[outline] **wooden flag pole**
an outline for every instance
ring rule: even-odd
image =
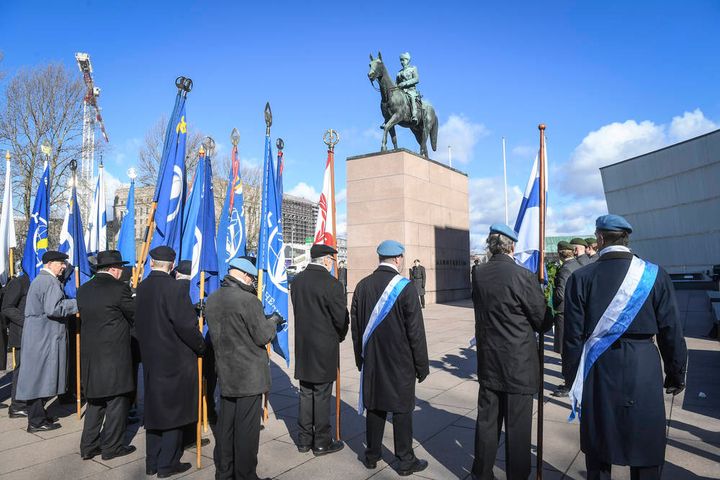
[[[76,330],[75,334],[76,342],[76,384],[76,407],[78,419],[81,419],[81,397],[80,352],[80,313],[76,312]],[[75,278],[76,292],[80,286],[79,267],[75,266],[74,272],[75,274]]]
[[[545,141],[544,132],[546,127],[543,123],[538,126],[540,133],[539,176],[539,244],[538,279],[542,285],[545,279],[544,272],[545,225],[545,205],[546,201],[545,176]],[[537,480],[542,480],[543,476],[543,427],[544,405],[544,332],[540,332],[538,337],[539,369],[540,386],[538,396],[537,454],[536,475]]]
[[[154,232],[155,224],[154,217],[157,206],[157,202],[153,201],[148,217],[147,223],[144,235],[144,239],[141,251],[141,254],[137,261],[136,266],[133,272],[133,277],[132,282],[133,288],[136,288],[140,277],[142,276],[146,259],[149,252],[150,243]]]
[[[14,248],[9,248],[9,272],[8,283],[14,276]],[[14,371],[17,365],[16,360],[16,350],[13,346],[11,350],[12,354],[12,367]]]
[[[197,469],[201,469],[202,433],[202,415],[204,398],[203,397],[203,383],[202,376],[203,358],[199,355],[197,360],[198,376],[198,418],[196,426],[196,445],[197,455],[196,457]],[[200,271],[200,304],[202,305],[204,299],[205,287],[205,271]],[[198,317],[198,323],[199,329],[202,335],[204,320],[202,308]]]
[[[263,281],[264,281],[263,275],[264,271],[258,268],[258,280],[257,295],[262,304]],[[263,409],[263,422],[266,423],[269,417],[269,409],[268,405],[269,399],[269,392],[266,392],[265,395]],[[270,343],[266,344],[266,349],[269,357],[271,354],[271,347]]]

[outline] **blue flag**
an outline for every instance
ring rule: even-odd
[[[222,279],[227,273],[229,263],[232,259],[246,255],[245,219],[243,209],[244,202],[242,181],[237,154],[237,146],[235,144],[232,151],[232,162],[225,200],[219,219],[217,252],[218,256],[219,278]]]
[[[260,224],[260,235],[258,247],[258,258],[257,269],[263,271],[262,294],[263,307],[266,314],[279,313],[286,322],[277,327],[277,335],[273,342],[273,350],[284,358],[289,366],[288,320],[288,289],[282,226],[282,196],[281,191],[278,187],[278,176],[275,171],[270,142],[270,137],[266,135],[263,177],[262,206]]]
[[[190,194],[185,202],[185,206],[183,216],[183,225],[181,230],[182,239],[180,242],[180,251],[178,253],[178,261],[183,260],[192,260],[193,253],[192,249],[195,242],[195,228],[202,199],[205,177],[205,162],[203,156],[198,163],[195,172],[195,177],[190,188]]]
[[[68,261],[72,266],[69,268],[77,267],[80,275],[80,286],[92,277],[91,273],[84,241],[84,233],[77,196],[76,188],[73,186],[71,192],[71,196],[68,203],[65,217],[60,237],[59,251],[68,255]],[[76,298],[76,273],[74,270],[65,285],[65,293],[71,298]]]
[[[49,189],[49,166],[46,161],[43,173],[40,180],[29,222],[29,226],[25,244],[22,265],[23,269],[32,282],[42,268],[42,255],[47,251],[48,245]]]
[[[192,260],[190,287],[190,297],[194,304],[200,300],[200,273],[205,272],[204,294],[205,298],[219,287],[218,275],[218,262],[216,244],[215,213],[214,195],[212,181],[212,172],[211,161],[208,156],[201,157],[202,171],[199,163],[196,178],[196,182],[193,188],[200,191],[198,210],[195,224],[193,229]]]
[[[514,256],[517,263],[537,274],[540,252],[540,185],[538,164],[538,158],[536,157],[526,189],[522,200],[514,229],[518,235],[518,239],[516,243]],[[545,159],[545,172],[547,172],[547,159]],[[545,191],[547,199],[547,182],[546,180]]]
[[[183,109],[183,116],[184,114],[184,105],[186,98],[179,92],[178,92],[175,99],[175,103],[166,129],[158,172],[163,172],[171,151],[170,145],[176,136],[175,130],[181,118],[180,113],[181,106]],[[152,200],[157,201],[159,193],[160,182],[155,184],[155,191]]]
[[[136,260],[135,227],[135,209],[134,205],[135,191],[135,183],[133,179],[129,189],[126,207],[126,213],[122,220],[122,222],[118,236],[117,248],[121,253],[123,260],[127,261],[131,266],[135,266]]]

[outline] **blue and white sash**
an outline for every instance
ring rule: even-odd
[[[362,415],[364,411],[363,388],[364,359],[366,351],[366,346],[370,337],[374,331],[387,316],[405,286],[411,282],[397,273],[388,284],[374,307],[363,334],[362,345],[363,367],[361,367],[358,406],[358,414]]]
[[[593,364],[629,327],[652,290],[658,271],[658,266],[633,256],[627,273],[617,292],[598,322],[594,330],[583,346],[583,351],[572,387],[569,393],[572,409],[568,420],[572,421],[580,411],[583,393],[584,383]]]

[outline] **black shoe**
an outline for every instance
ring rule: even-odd
[[[332,441],[328,446],[324,447],[313,448],[313,454],[316,456],[320,456],[337,452],[343,449],[345,445],[343,441]]]
[[[408,476],[415,473],[425,470],[428,466],[428,462],[424,460],[416,459],[414,463],[407,469],[402,470],[398,470],[397,473],[401,476]]]
[[[76,398],[74,394],[70,394],[66,393],[67,394],[62,394],[58,396],[58,403],[63,404],[75,404],[76,402]]]
[[[90,460],[96,456],[101,454],[101,450],[99,447],[89,451],[86,453],[81,453],[81,456],[82,460]]]
[[[55,416],[47,416],[46,419],[47,422],[50,423],[56,423],[59,421],[59,417]]]
[[[311,447],[307,445],[298,445],[297,448],[300,453],[306,453],[310,451]]]
[[[149,476],[153,476],[157,474],[157,468],[153,468],[149,467],[146,466],[146,475]]]
[[[9,408],[7,404],[3,403],[0,403],[0,409],[2,409]]]
[[[565,388],[559,388],[550,394],[553,396],[562,398],[570,396],[569,395],[569,390]]]
[[[49,431],[54,430],[61,428],[61,425],[57,423],[45,423],[37,427],[33,426],[28,426],[27,431],[29,433],[33,433]]]
[[[28,415],[27,411],[23,409],[13,410],[15,409],[10,408],[8,412],[9,419],[10,418],[26,418]]]
[[[182,473],[187,471],[192,467],[192,463],[178,463],[170,472],[160,473],[157,474],[157,478],[168,478],[176,474]]]
[[[122,446],[118,448],[115,452],[109,453],[102,453],[102,460],[112,460],[112,459],[128,455],[136,451],[136,447],[131,445],[127,446]]]
[[[365,457],[362,461],[363,465],[368,469],[373,469],[377,468],[377,461],[375,460],[372,461],[366,458]]]

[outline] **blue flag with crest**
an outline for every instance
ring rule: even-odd
[[[129,262],[129,266],[135,266],[136,262],[135,226],[135,183],[132,179],[129,191],[126,206],[127,212],[123,218],[118,237],[117,247],[121,254],[123,260]]]
[[[288,289],[282,226],[282,196],[281,191],[278,187],[278,177],[272,156],[270,137],[266,135],[263,176],[262,205],[260,227],[257,268],[263,271],[262,294],[263,307],[266,315],[276,312],[284,318],[284,323],[277,327],[277,334],[272,344],[274,351],[284,358],[289,367],[288,316]]]
[[[195,224],[193,229],[194,233],[192,248],[192,262],[190,286],[190,296],[193,303],[197,303],[200,299],[200,272],[205,272],[204,294],[205,298],[218,288],[218,263],[216,245],[215,212],[211,161],[208,155],[200,159],[203,166],[201,172],[202,176],[196,174],[196,183],[193,188],[197,188],[200,192],[198,210]]]
[[[183,226],[181,230],[181,245],[178,257],[178,261],[183,260],[192,260],[193,252],[192,250],[195,239],[195,229],[200,208],[204,188],[205,164],[204,157],[201,158],[197,165],[193,182],[190,188],[190,192],[184,206],[183,222]]]
[[[243,209],[244,201],[242,180],[237,155],[237,146],[234,144],[231,157],[232,162],[224,204],[219,219],[217,252],[218,256],[219,278],[222,279],[227,273],[229,263],[232,259],[246,255],[245,219]]]
[[[73,272],[65,284],[65,293],[71,298],[76,298],[76,273],[73,267],[77,267],[80,275],[80,286],[92,277],[84,240],[84,233],[80,211],[77,199],[77,194],[75,186],[73,186],[67,208],[60,237],[59,251],[68,255],[68,261],[73,269]]]
[[[29,222],[28,235],[27,233],[22,262],[22,268],[32,282],[42,268],[42,255],[47,251],[48,245],[49,190],[49,164],[46,162],[39,184]]]

